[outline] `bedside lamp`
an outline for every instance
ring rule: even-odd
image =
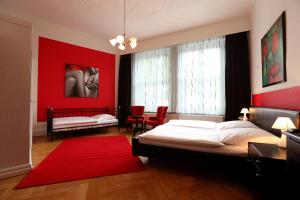
[[[292,121],[289,117],[278,117],[274,123],[272,127],[273,129],[277,129],[281,130],[281,138],[279,143],[278,144],[279,147],[286,148],[286,135],[282,132],[292,129],[296,129],[296,128]]]
[[[249,114],[249,110],[246,108],[242,108],[241,112],[239,112],[244,114],[243,120],[247,121],[246,120],[248,119],[246,115],[248,112]]]

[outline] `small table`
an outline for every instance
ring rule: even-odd
[[[281,148],[276,144],[257,143],[253,142],[248,142],[248,160],[251,165],[248,166],[251,167],[251,171],[256,175],[251,177],[255,179],[250,179],[256,188],[261,194],[263,199],[285,199],[287,192],[286,193],[285,183],[287,183],[286,174],[287,176],[286,169],[286,165],[287,149]]]
[[[300,177],[300,170],[299,172],[300,166],[300,134],[299,130],[296,130],[296,131],[289,133],[291,132],[285,132],[285,133],[287,136],[287,149],[288,147],[287,154],[287,167],[288,173],[291,179],[292,178],[298,181]]]
[[[256,177],[257,176],[265,176],[263,177],[272,176],[276,176],[285,171],[287,154],[286,149],[282,148],[275,144],[257,143],[253,142],[249,142],[248,145],[248,159],[254,168]]]
[[[143,130],[143,121],[139,121],[139,119],[140,119],[144,116],[142,115],[132,115],[132,118],[133,116],[136,120],[136,123],[134,124],[136,124],[133,130],[133,136],[137,135],[136,134],[136,132],[140,131],[141,133]],[[140,128],[139,125],[139,124],[141,124]]]

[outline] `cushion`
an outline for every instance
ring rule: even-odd
[[[98,120],[111,120],[117,118],[115,116],[108,114],[100,114],[92,116],[94,118]]]
[[[128,118],[127,121],[127,123],[136,123],[137,120],[134,118]],[[138,123],[141,123],[145,120],[143,118],[138,118]]]
[[[148,120],[144,122],[146,123],[144,124],[151,125],[159,125],[163,123],[156,120]]]
[[[238,120],[236,121],[230,121],[217,123],[216,128],[222,130],[237,128],[260,128],[256,126],[256,125],[249,121],[244,121]]]

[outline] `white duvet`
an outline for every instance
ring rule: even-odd
[[[163,125],[157,127],[145,133],[138,136],[138,140],[142,143],[147,144],[159,144],[163,143],[166,144],[170,144],[170,146],[179,145],[187,145],[211,147],[221,147],[225,145],[247,146],[248,142],[254,142],[269,143],[274,144],[279,142],[279,138],[270,133],[266,131],[261,129],[250,122],[237,121],[225,122],[219,123],[195,120],[171,120],[171,121]]]
[[[69,128],[80,126],[96,125],[107,124],[111,124],[118,123],[118,120],[115,118],[108,119],[104,118],[99,118],[84,116],[77,116],[75,117],[69,117],[53,118],[53,127],[54,129]]]
[[[213,146],[223,146],[224,144],[220,142],[219,143],[219,139],[218,130],[212,129],[195,128],[187,127],[175,126],[165,125],[161,125],[152,130],[138,136],[139,141],[146,144],[149,142],[153,143],[154,142],[167,142],[171,144],[183,144],[192,145]]]

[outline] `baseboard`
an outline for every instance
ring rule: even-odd
[[[21,174],[23,174],[31,170],[32,169],[32,165],[30,163],[26,163],[28,164],[25,164],[17,166],[7,168],[3,169],[0,169],[0,179],[1,179],[14,176]]]
[[[47,135],[47,126],[46,122],[38,122],[34,124],[33,127],[33,136],[38,136]]]

